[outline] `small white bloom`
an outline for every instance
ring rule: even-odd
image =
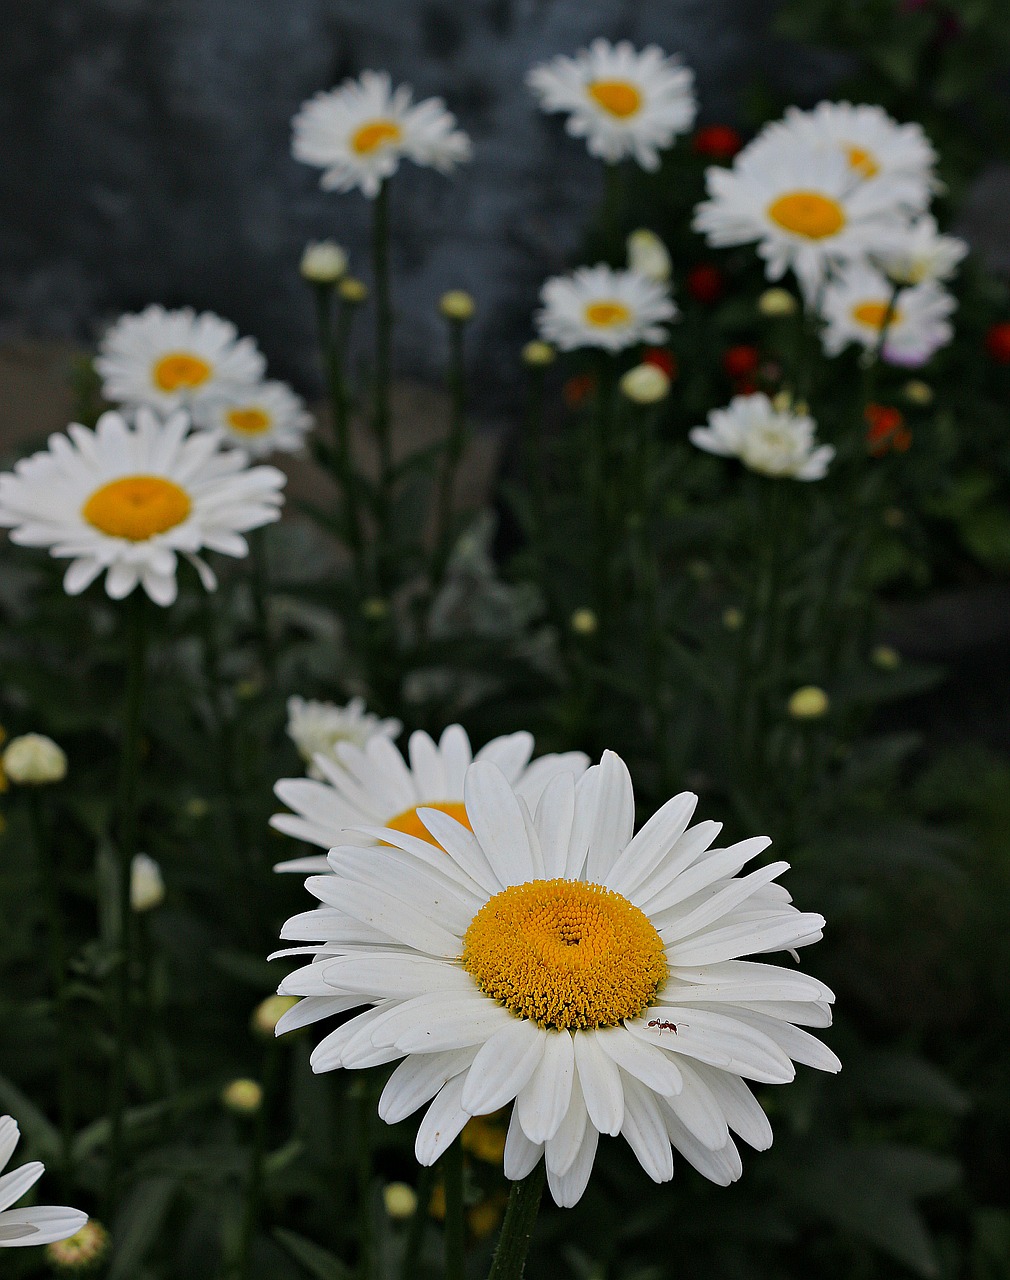
[[[652,231],[646,228],[640,228],[631,232],[627,239],[627,265],[630,270],[659,283],[664,283],[670,280],[672,272],[672,262],[668,251],[662,239]]]
[[[704,451],[723,456],[738,457],[748,469],[764,475],[810,481],[822,479],[836,451],[829,445],[815,446],[816,424],[811,417],[786,406],[777,406],[763,393],[733,397],[728,408],[713,410],[708,416],[708,426],[693,428],[689,434],[690,441]]]
[[[375,198],[383,182],[395,173],[402,157],[446,173],[471,157],[471,142],[456,126],[456,120],[439,97],[412,104],[412,89],[403,85],[393,91],[390,78],[386,72],[363,71],[358,79],[347,79],[339,88],[318,93],[303,104],[293,119],[293,155],[298,160],[323,169],[322,189],[346,192],[358,186],[366,197]]]
[[[208,413],[206,425],[215,431],[227,443],[241,447],[254,457],[261,457],[275,452],[296,453],[303,447],[306,436],[314,424],[313,416],[307,412],[304,401],[285,382],[267,381],[248,389],[241,397],[223,402]]]
[[[544,112],[567,112],[566,131],[572,136],[585,138],[589,153],[612,164],[630,156],[646,170],[659,168],[659,152],[670,147],[676,137],[692,128],[696,113],[693,72],[676,55],[668,56],[654,44],[640,51],[624,40],[614,45],[600,38],[572,57],[560,56],[531,69],[526,80]]]
[[[310,283],[332,285],[345,275],[348,264],[348,258],[344,249],[331,239],[318,242],[309,242],[304,249],[300,263],[300,275]]]
[[[266,364],[252,337],[239,338],[235,325],[211,312],[197,314],[189,307],[171,311],[153,304],[140,313],[123,315],[106,331],[99,344],[94,366],[102,379],[102,395],[108,400],[127,407],[149,406],[164,414],[184,406],[200,421],[209,405],[239,394],[262,378]]]
[[[668,334],[663,322],[672,320],[678,313],[666,287],[635,272],[615,270],[604,264],[592,267],[580,267],[572,274],[547,280],[541,290],[542,307],[534,317],[540,337],[564,351],[593,346],[614,352],[645,342],[661,343]]]
[[[144,913],[161,905],[165,897],[165,885],[159,864],[146,853],[138,853],[132,858],[129,893],[131,909],[136,913]]]
[[[333,764],[339,764],[338,747],[345,742],[363,749],[372,737],[378,735],[388,739],[395,739],[402,730],[402,723],[395,718],[382,719],[365,709],[365,701],[358,696],[342,707],[330,702],[304,699],[293,695],[287,702],[287,733],[308,765],[308,775],[319,780],[324,776],[316,762],[316,757],[322,755]]]
[[[87,1214],[75,1209],[59,1206],[35,1206],[19,1210],[9,1208],[30,1189],[44,1172],[44,1166],[39,1162],[31,1162],[0,1176],[0,1248],[41,1245],[68,1238],[82,1228],[88,1219]],[[18,1125],[10,1115],[0,1116],[0,1171],[6,1167],[16,1147],[20,1135]]]
[[[71,560],[63,581],[69,595],[78,595],[104,572],[107,595],[122,600],[140,584],[154,602],[165,607],[175,601],[177,558],[180,554],[196,566],[206,590],[215,589],[217,579],[197,553],[205,549],[242,558],[249,550],[242,533],[278,519],[285,476],[273,467],[248,467],[246,454],[238,450],[222,450],[214,433],[192,430],[188,414],[179,411],[162,423],[152,411],[141,408],[132,426],[117,412],[103,413],[94,431],[73,423],[66,434],[52,434],[48,448],[16,463],[13,473],[0,474],[0,527],[11,527],[10,540],[18,545],[49,548],[52,556]]]
[[[821,310],[826,326],[821,336],[826,354],[836,355],[851,342],[870,350],[876,349],[886,322],[882,357],[886,362],[907,367],[918,367],[926,363],[935,351],[948,344],[954,333],[948,318],[956,308],[956,299],[940,285],[931,281],[898,291],[892,304],[893,285],[880,273],[863,263],[845,268],[824,290]]]
[[[933,281],[947,281],[954,275],[959,264],[968,252],[968,243],[958,238],[940,234],[935,218],[925,213],[904,229],[898,231],[873,255],[876,262],[893,282],[905,285],[915,285]]]
[[[0,761],[3,771],[9,780],[20,785],[42,785],[61,781],[67,774],[67,757],[61,747],[49,737],[34,732],[13,739],[4,750]]]
[[[671,383],[669,376],[661,369],[652,363],[643,363],[633,367],[622,376],[619,383],[621,392],[634,403],[641,405],[653,405],[663,400],[669,393]]]

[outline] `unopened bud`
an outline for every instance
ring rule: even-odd
[[[385,1210],[390,1219],[400,1221],[413,1217],[417,1210],[418,1202],[417,1194],[413,1187],[404,1182],[394,1182],[386,1185],[383,1190],[383,1199]]]
[[[129,897],[131,909],[136,913],[143,913],[158,907],[165,899],[165,886],[159,864],[145,853],[137,853],[131,861]]]
[[[268,1040],[275,1035],[276,1027],[282,1016],[299,1003],[298,997],[286,995],[273,995],[266,998],[257,1005],[250,1020],[250,1027],[254,1033]]]
[[[529,367],[545,367],[553,363],[556,359],[556,351],[551,345],[540,340],[532,340],[524,345],[522,349],[522,361]]]
[[[669,393],[671,382],[666,373],[656,365],[651,363],[642,363],[627,371],[620,379],[619,386],[622,393],[631,401],[639,405],[651,405],[662,401]]]
[[[67,774],[67,758],[65,752],[49,737],[34,732],[13,739],[2,754],[2,767],[8,779],[17,785],[44,785],[61,781]]]
[[[332,239],[307,244],[301,258],[300,271],[303,278],[310,283],[324,285],[333,285],[345,275],[348,263],[346,252]]]
[[[789,699],[787,706],[789,715],[795,719],[805,720],[822,718],[827,714],[830,708],[830,701],[824,690],[816,686],[805,686],[796,690]]]
[[[774,287],[766,290],[759,296],[757,304],[760,315],[771,318],[778,318],[793,315],[798,309],[797,299],[788,291],[779,287]]]
[[[338,296],[344,301],[353,305],[363,304],[368,298],[368,288],[363,282],[353,277],[346,277],[341,279],[337,287]]]
[[[242,1115],[253,1115],[260,1109],[263,1101],[263,1088],[257,1081],[247,1078],[239,1078],[232,1081],[221,1091],[221,1101],[225,1108],[235,1114]]]
[[[452,290],[443,294],[439,303],[439,310],[444,317],[452,321],[463,323],[472,318],[475,308],[474,299],[470,294],[462,290]]]
[[[570,627],[576,635],[589,636],[596,633],[599,624],[597,614],[587,606],[574,610],[570,618]]]

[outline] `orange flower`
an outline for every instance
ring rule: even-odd
[[[871,403],[865,408],[864,417],[868,425],[866,437],[867,448],[872,457],[881,457],[890,452],[906,452],[911,445],[912,435],[906,425],[903,414],[896,407]]]

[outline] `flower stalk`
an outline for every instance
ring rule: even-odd
[[[541,1160],[532,1172],[521,1180],[513,1182],[505,1215],[488,1280],[521,1280],[538,1213],[545,1180],[545,1165]]]

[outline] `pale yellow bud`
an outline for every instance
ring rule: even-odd
[[[250,1020],[250,1026],[254,1033],[268,1039],[274,1036],[276,1027],[282,1016],[299,1003],[298,997],[286,995],[273,995],[266,998],[257,1005]]]
[[[905,399],[911,403],[920,406],[927,406],[933,401],[935,393],[930,385],[924,381],[917,379],[911,379],[904,385],[903,392]]]
[[[247,1078],[239,1078],[231,1081],[221,1092],[221,1101],[225,1108],[235,1114],[244,1115],[251,1115],[256,1113],[263,1104],[263,1088],[257,1081]]]
[[[872,663],[881,670],[890,671],[896,670],[901,664],[901,655],[893,648],[886,645],[878,645],[873,650],[871,656]]]
[[[442,315],[449,320],[462,323],[471,319],[474,313],[475,307],[474,298],[464,290],[452,290],[443,294],[439,303],[439,309]]]
[[[50,738],[41,734],[29,733],[13,739],[2,753],[2,767],[8,779],[17,785],[44,785],[61,781],[67,774],[67,758],[65,752]]]
[[[368,297],[368,288],[363,282],[353,277],[344,277],[337,286],[338,296],[345,302],[356,305],[364,303]]]
[[[136,913],[143,913],[154,909],[164,901],[166,891],[161,871],[157,862],[144,853],[137,853],[131,861],[129,897],[131,909]]]
[[[383,1190],[383,1201],[386,1212],[391,1220],[400,1221],[413,1217],[417,1210],[418,1204],[418,1198],[414,1188],[404,1182],[394,1182],[386,1185]]]
[[[553,363],[556,359],[556,350],[549,344],[539,340],[534,340],[525,344],[522,350],[522,360],[528,367],[545,367]]]
[[[333,285],[343,277],[347,269],[348,261],[346,253],[334,240],[330,239],[319,242],[311,242],[306,245],[300,264],[300,272],[303,278],[312,284]]]
[[[598,618],[596,612],[586,606],[575,610],[570,617],[570,627],[575,634],[585,636],[593,635],[598,629]]]
[[[360,607],[362,616],[371,621],[380,621],[387,617],[389,610],[388,602],[380,597],[369,597],[363,601]]]
[[[672,265],[669,253],[660,237],[647,228],[640,228],[630,233],[627,239],[627,259],[629,269],[657,283],[663,283],[669,280],[672,272]]]
[[[632,402],[643,406],[655,404],[663,400],[669,393],[671,383],[666,373],[654,364],[644,363],[636,366],[626,372],[621,378],[619,384],[621,392]]]
[[[724,610],[722,617],[723,626],[727,630],[733,632],[738,630],[742,627],[744,620],[743,612],[738,607],[730,606]]]
[[[788,291],[780,287],[774,287],[766,290],[759,296],[757,304],[759,312],[766,317],[773,318],[786,317],[795,314],[798,308],[798,303],[795,297]]]
[[[789,699],[787,706],[789,715],[795,719],[805,720],[822,718],[827,714],[830,708],[830,701],[824,690],[816,686],[805,686],[796,690]]]
[[[95,1219],[90,1219],[75,1233],[65,1239],[49,1243],[45,1248],[45,1256],[48,1263],[58,1270],[85,1271],[97,1266],[105,1257],[109,1249],[110,1237],[106,1228]]]

